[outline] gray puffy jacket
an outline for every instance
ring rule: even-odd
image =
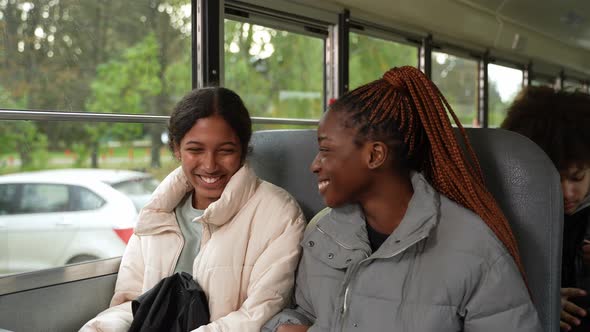
[[[376,252],[371,253],[363,214],[359,206],[349,206],[332,210],[314,225],[310,224],[301,243],[304,249],[297,276],[295,294],[295,309],[284,309],[266,324],[262,331],[275,331],[282,323],[312,325],[308,332],[323,331],[373,331],[442,332],[471,331],[508,332],[512,331],[535,332],[542,330],[535,308],[515,263],[503,245],[478,216],[435,191],[419,173],[413,173],[412,178],[414,193],[402,222]]]

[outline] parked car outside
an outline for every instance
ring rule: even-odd
[[[147,173],[123,170],[89,169],[62,169],[11,174],[0,176],[0,274],[5,274],[45,269],[90,260],[121,256],[132,233],[139,210],[147,203],[152,192],[159,182]]]

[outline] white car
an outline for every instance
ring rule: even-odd
[[[134,224],[139,210],[147,201],[158,183],[152,176],[146,173],[122,170],[84,169],[64,169],[21,173],[0,176],[0,274],[23,272],[55,267],[88,260],[116,257],[121,255],[133,231]]]

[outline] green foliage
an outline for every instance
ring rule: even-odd
[[[158,59],[159,49],[158,42],[154,34],[150,33],[142,40],[132,47],[125,50],[121,56],[98,66],[96,78],[91,84],[91,94],[87,101],[86,108],[89,112],[101,113],[105,112],[139,114],[150,113],[146,111],[153,107],[154,98],[162,92],[162,83],[159,78],[161,67]],[[73,149],[77,154],[75,166],[79,167],[83,166],[94,150],[98,150],[100,140],[106,137],[125,142],[140,138],[143,134],[141,125],[121,123],[94,123],[85,125],[86,137],[81,144],[74,144]]]
[[[15,1],[0,1],[0,11],[3,17],[0,21],[0,38],[4,47],[0,53],[0,78],[10,78],[2,82],[10,92],[10,103],[0,93],[0,107],[12,107],[20,109],[44,109],[66,111],[89,111],[88,106],[93,106],[93,112],[110,112],[166,114],[172,103],[190,89],[190,70],[186,70],[184,80],[189,87],[182,94],[177,87],[180,82],[167,85],[165,74],[171,65],[180,68],[179,61],[184,62],[184,68],[190,68],[190,17],[185,16],[191,2],[187,0],[116,1],[86,1],[81,5],[78,0],[43,1],[30,1],[27,6]],[[87,151],[80,155],[96,153],[98,141],[113,140],[132,140],[152,134],[149,126],[121,124],[83,124],[71,122],[42,122],[37,124],[37,130],[47,136],[48,148],[52,151],[69,148],[75,143],[87,145]],[[168,94],[168,86],[178,91],[173,99]],[[12,101],[24,101],[13,107]],[[9,130],[18,130],[15,125]]]
[[[141,41],[124,52],[120,59],[114,59],[104,64],[99,65],[97,69],[97,76],[91,85],[92,94],[87,104],[87,109],[92,112],[106,112],[138,114],[145,112],[146,106],[143,97],[154,96],[161,92],[162,84],[159,80],[157,75],[160,69],[160,65],[157,58],[159,50],[158,42],[152,32]]]
[[[47,137],[43,134],[38,132],[36,128],[33,129],[34,132],[28,142],[32,142],[29,150],[31,155],[31,162],[28,164],[21,164],[21,170],[38,170],[47,169],[49,160],[48,158],[49,154],[47,149],[48,143]],[[23,160],[21,157],[21,161]]]
[[[476,60],[461,58],[443,53],[434,52],[432,58],[432,80],[436,84],[447,100],[463,126],[468,126],[477,125],[477,117],[478,107],[477,103],[478,97],[478,89],[477,85],[478,77],[478,65]]]
[[[42,169],[47,165],[47,137],[38,131],[36,124],[30,121],[0,121],[0,153],[7,153],[18,152],[21,164],[20,166],[21,170]]]
[[[20,157],[22,170],[37,169],[43,168],[47,162],[47,138],[43,133],[39,132],[37,125],[30,121],[0,121],[0,154],[17,152]],[[11,95],[0,85],[0,105],[5,107],[18,109],[23,107],[24,101],[15,101]]]
[[[190,66],[191,61],[189,52],[186,52],[184,56],[180,60],[169,65],[165,73],[165,85],[167,89],[166,92],[170,99],[176,101],[180,100],[188,91],[192,90],[192,80]],[[169,114],[168,110],[162,110],[161,114]]]
[[[510,105],[512,100],[515,97],[513,96],[506,101],[502,100],[499,94],[497,84],[495,81],[490,80],[489,85],[489,116],[488,121],[489,127],[499,127],[503,121],[506,116],[507,110]]]
[[[273,117],[309,118],[319,118],[323,110],[323,50],[324,44],[321,39],[245,23],[225,20],[225,86],[236,91],[243,99],[252,116]]]
[[[83,168],[88,167],[88,161],[91,154],[91,149],[90,149],[88,144],[80,143],[75,143],[71,146],[72,148],[73,153],[74,151],[75,156],[73,164],[73,167],[78,168]]]
[[[15,100],[15,99],[4,87],[0,85],[0,107],[11,109],[20,109],[25,107],[26,105],[26,98],[21,98],[21,100]]]
[[[415,46],[411,46],[384,40],[350,32],[349,86],[351,90],[361,85],[375,80],[381,78],[384,73],[391,68],[407,65],[412,66],[417,66],[418,58],[418,48]]]

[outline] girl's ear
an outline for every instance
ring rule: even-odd
[[[176,144],[174,146],[174,155],[177,160],[181,161],[180,147]]]
[[[389,151],[388,150],[388,146],[384,143],[380,141],[373,141],[371,142],[367,142],[368,146],[367,147],[367,167],[372,170],[380,167],[386,163],[388,156]]]

